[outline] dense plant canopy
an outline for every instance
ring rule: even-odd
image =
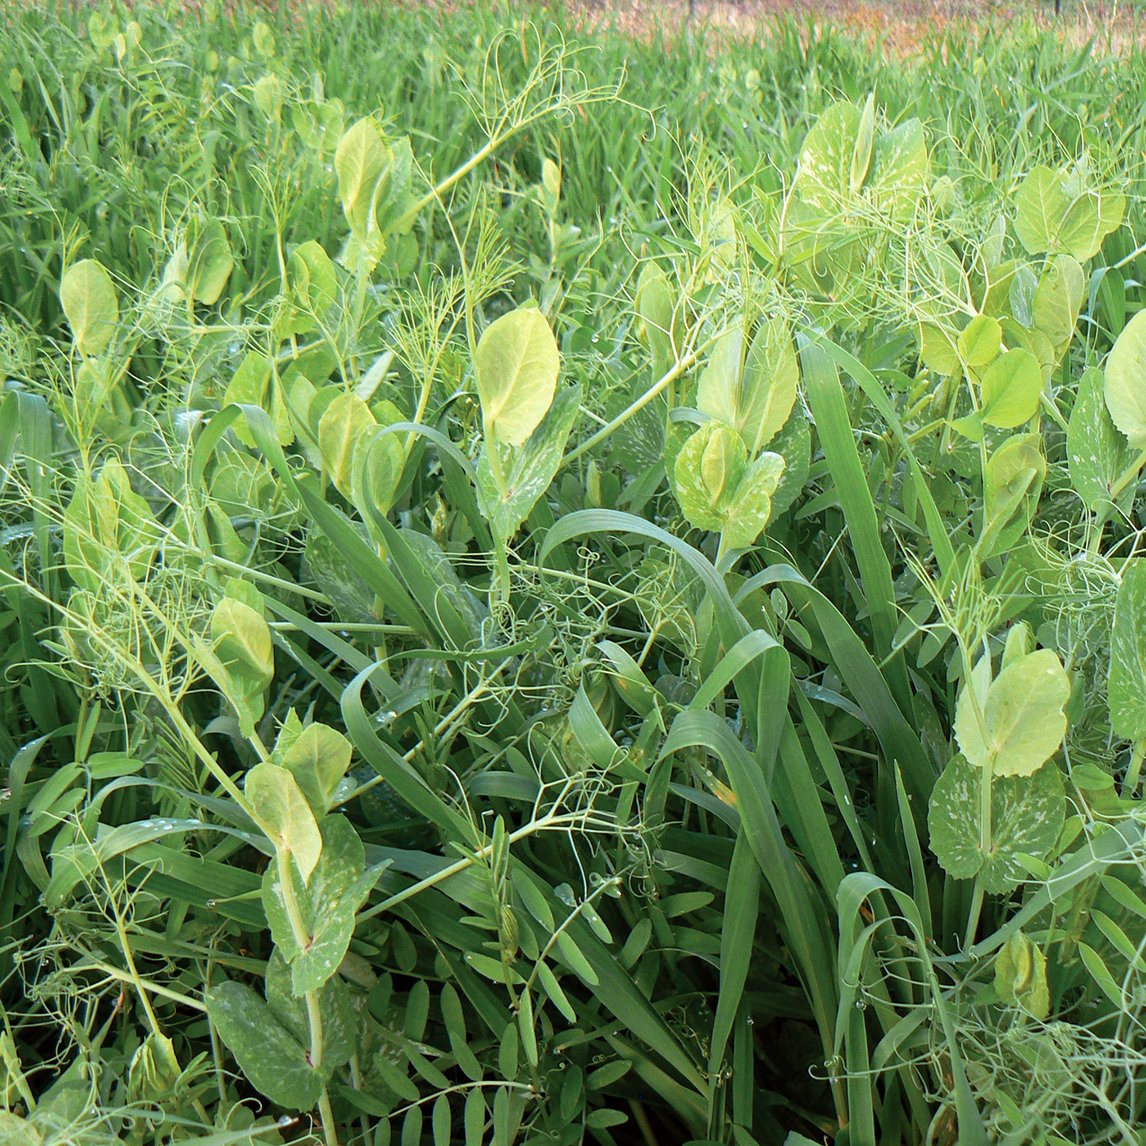
[[[0,56],[0,1112],[1,1146],[304,1143],[986,1144],[1139,1143],[1146,1114],[1146,844],[1139,784],[1146,747],[1146,574],[1140,489],[1146,456],[1146,242],[1142,57],[1110,58],[1022,31],[950,34],[896,64],[832,33],[783,23],[759,42],[576,35],[553,16],[369,8],[271,14],[202,8],[6,9]]]

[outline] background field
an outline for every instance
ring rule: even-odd
[[[1146,583],[1139,490],[1146,452],[1145,62],[1132,18],[1072,9],[1052,28],[1038,12],[964,18],[858,9],[752,27],[616,12],[393,6],[274,10],[199,6],[0,8],[0,1145],[381,1143],[1139,1144],[1146,1115],[1146,847],[1139,782],[1146,745]]]

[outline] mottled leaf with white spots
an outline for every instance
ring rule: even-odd
[[[979,877],[985,892],[1008,893],[1028,874],[1020,856],[1045,857],[1057,842],[1065,818],[1065,797],[1059,767],[1049,762],[1029,776],[995,776],[990,785],[991,821],[984,849],[981,814],[981,787],[985,774],[958,753],[947,765],[932,791],[928,819],[931,847],[949,877],[965,879]]]

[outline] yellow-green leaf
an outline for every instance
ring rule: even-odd
[[[486,434],[513,446],[521,446],[541,422],[553,401],[560,367],[560,356],[557,344],[547,321],[539,311],[531,308],[520,308],[500,317],[484,331],[476,351],[475,371]]]
[[[257,765],[248,772],[245,784],[246,796],[262,827],[278,852],[293,857],[304,882],[308,881],[318,863],[322,850],[322,837],[313,813],[291,772],[275,764],[264,762]]]
[[[85,259],[71,266],[63,277],[60,287],[60,300],[77,348],[85,355],[99,354],[106,348],[114,334],[119,315],[117,293],[108,272],[96,259]]]

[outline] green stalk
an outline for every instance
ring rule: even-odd
[[[295,895],[291,867],[291,854],[276,847],[276,863],[286,911],[296,945],[301,949],[305,949],[309,942],[309,937],[298,901]],[[324,1054],[323,1037],[323,1026],[318,991],[312,990],[304,994],[310,1035],[309,1064],[316,1071],[321,1068]],[[324,1084],[320,1100],[320,1112],[326,1146],[338,1146],[337,1130],[334,1120],[327,1089]]]
[[[1110,498],[1113,503],[1138,475],[1146,463],[1146,450],[1142,450],[1132,463],[1127,467],[1110,488]]]
[[[651,388],[634,401],[629,406],[564,457],[559,468],[559,472],[607,438],[667,389],[674,381],[688,371],[717,340],[720,335],[715,335],[675,362],[671,368],[655,382]]]
[[[1128,799],[1133,798],[1140,780],[1144,758],[1146,754],[1146,740],[1139,740],[1134,745],[1129,765],[1122,786],[1122,796]]]

